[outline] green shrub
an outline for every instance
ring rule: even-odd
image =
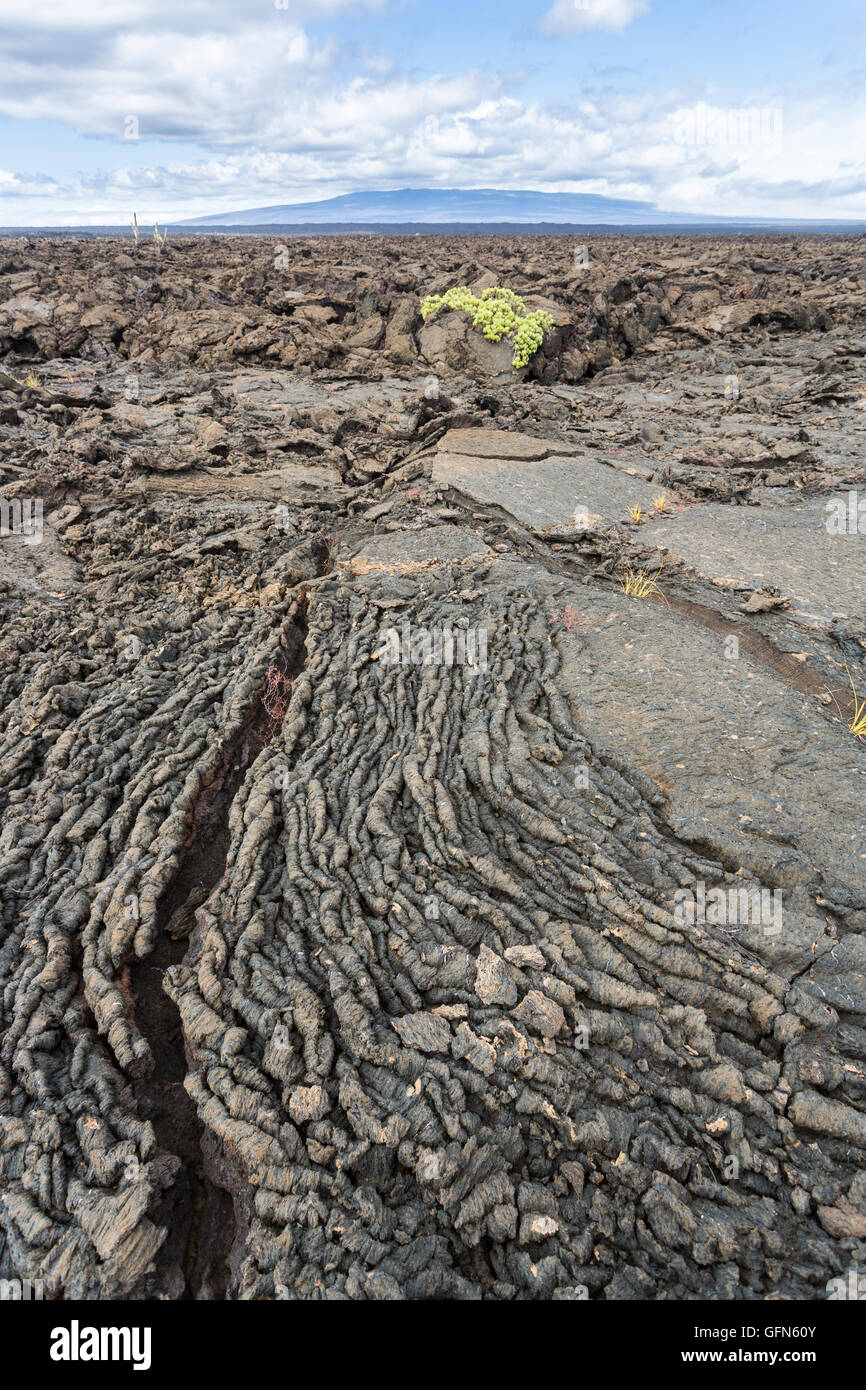
[[[473,327],[479,327],[489,341],[498,342],[504,337],[513,335],[514,348],[513,367],[523,368],[542,344],[544,332],[553,327],[553,320],[550,314],[542,310],[527,312],[524,302],[518,295],[506,287],[494,286],[483,291],[480,297],[474,295],[467,286],[459,286],[439,295],[425,296],[421,302],[421,315],[424,320],[441,308],[463,310],[471,315]]]

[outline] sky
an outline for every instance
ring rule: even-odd
[[[648,201],[664,211],[738,216],[866,219],[866,0],[536,0],[0,0],[0,226],[120,224],[132,217],[168,224],[186,218],[373,189],[473,187],[595,193]]]

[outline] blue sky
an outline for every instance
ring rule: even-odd
[[[394,187],[498,187],[596,193],[647,200],[668,211],[731,215],[866,219],[866,16],[860,0],[546,0],[132,0],[0,0],[0,225],[122,222],[132,214],[169,223],[182,217]]]

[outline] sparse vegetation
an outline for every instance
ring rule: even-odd
[[[498,342],[504,337],[513,336],[514,351],[513,364],[515,368],[525,367],[543,342],[544,333],[553,327],[553,318],[544,310],[527,311],[524,301],[514,292],[506,287],[498,286],[489,287],[478,297],[465,285],[448,290],[442,295],[425,296],[421,302],[421,313],[424,320],[442,308],[465,311],[471,315],[473,327],[479,327],[488,341]]]
[[[621,579],[619,585],[621,591],[629,597],[644,598],[660,590],[657,582],[664,568],[663,563],[654,574],[642,569],[629,569]]]
[[[580,612],[573,604],[565,604],[561,610],[557,609],[553,611],[548,620],[551,624],[558,622],[569,632],[573,631],[579,626],[580,620]]]
[[[325,535],[324,540],[326,548],[323,573],[328,573],[333,569],[335,552],[340,543],[340,538],[337,533],[332,535]]]
[[[866,740],[866,699],[859,698],[850,670],[846,662],[846,668],[851,686],[854,699],[854,715],[849,727],[850,732],[860,739]]]
[[[261,702],[271,721],[270,736],[282,722],[288,707],[292,682],[291,678],[278,667],[272,664],[267,668]]]

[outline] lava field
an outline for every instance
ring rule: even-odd
[[[675,235],[558,236],[192,236],[160,246],[119,239],[4,236],[0,249],[0,1278],[38,1281],[54,1300],[820,1300],[866,1258],[866,237]],[[424,295],[507,286],[552,323],[526,368],[454,310],[421,316]]]

